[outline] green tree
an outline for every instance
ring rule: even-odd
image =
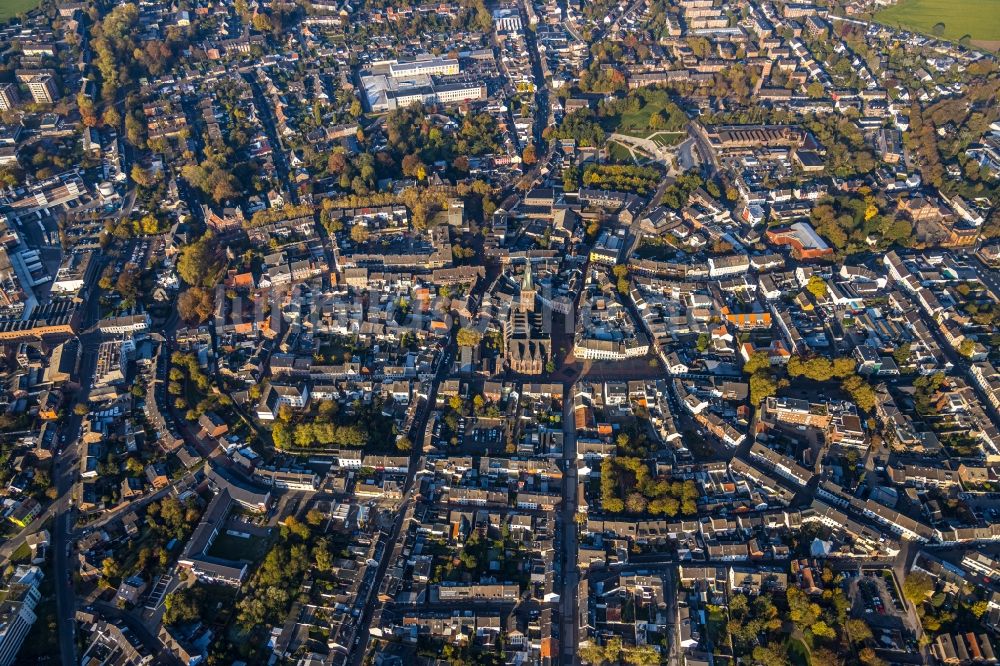
[[[837,635],[836,630],[830,626],[823,620],[820,620],[811,625],[811,631],[814,636],[831,640],[835,639]]]
[[[844,662],[844,658],[826,647],[820,647],[812,650],[809,661],[812,666],[843,666]]]
[[[808,85],[806,90],[807,96],[813,99],[818,99],[822,98],[825,94],[825,90],[823,84],[817,81],[818,82],[813,82]]]
[[[765,371],[770,369],[770,357],[767,351],[763,350],[759,350],[753,352],[743,366],[744,373],[752,375],[760,371]]]
[[[350,238],[356,243],[362,244],[368,241],[370,234],[368,230],[364,225],[358,224],[353,224],[350,230]]]
[[[638,666],[653,666],[660,663],[661,659],[660,654],[653,646],[647,644],[640,646],[632,647],[625,650],[624,662]]]
[[[825,281],[819,275],[812,275],[807,283],[806,288],[813,296],[819,300],[822,300],[826,298],[828,291]]]
[[[789,666],[790,662],[784,645],[773,643],[766,646],[760,645],[753,648],[752,655],[755,664],[762,664],[768,666]]]
[[[982,617],[989,609],[989,605],[987,601],[983,600],[980,600],[973,603],[969,608],[970,611],[977,619]]]
[[[751,375],[749,383],[751,404],[756,405],[760,405],[766,397],[775,396],[779,388],[779,384],[768,371],[760,370]]]
[[[253,29],[259,32],[270,32],[274,29],[271,20],[266,14],[258,13],[253,15],[252,22]]]
[[[842,389],[849,394],[858,407],[867,412],[873,411],[877,403],[877,397],[873,388],[863,379],[859,376],[855,375],[845,379],[841,384]]]
[[[456,338],[458,346],[474,347],[478,345],[482,338],[481,334],[476,330],[468,327],[459,328]]]
[[[787,600],[789,608],[789,618],[797,628],[803,631],[809,629],[815,625],[820,617],[821,611],[818,605],[812,602],[806,593],[797,587],[789,587],[786,593]]]
[[[102,575],[105,580],[111,580],[120,577],[121,573],[120,567],[118,563],[114,558],[109,557],[102,560]]]
[[[905,598],[915,605],[921,604],[933,591],[935,586],[932,578],[928,575],[919,571],[911,571],[906,577],[903,583],[903,591]]]
[[[900,366],[908,365],[911,351],[911,345],[908,341],[895,348],[892,355],[895,362]]]
[[[605,656],[608,661],[614,663],[618,661],[621,658],[623,650],[622,638],[614,637],[607,641],[604,647]]]
[[[271,434],[274,445],[278,450],[286,450],[291,447],[293,440],[292,431],[286,423],[282,422],[276,422],[272,430]]]
[[[134,476],[138,476],[144,473],[144,467],[141,461],[134,457],[129,457],[126,461],[126,470]]]
[[[578,648],[577,653],[581,660],[586,663],[598,666],[607,662],[604,649],[600,646],[594,643],[589,643]]]
[[[200,618],[204,594],[202,588],[196,586],[192,587],[180,588],[168,594],[164,601],[165,612],[163,616],[163,623],[168,626],[194,621]]]
[[[216,281],[223,265],[223,261],[218,252],[218,248],[214,236],[206,234],[198,240],[183,247],[177,265],[177,271],[181,278],[188,284],[193,286],[212,287]]]
[[[313,551],[313,557],[317,569],[321,572],[329,571],[333,565],[333,558],[329,550],[328,544],[325,539],[320,539]]]
[[[846,622],[846,629],[852,643],[862,643],[869,640],[873,637],[872,631],[866,622],[860,619],[851,618]]]
[[[145,169],[138,164],[134,164],[130,173],[132,180],[142,187],[149,188],[155,186],[159,181],[159,177],[156,172]]]
[[[878,657],[873,649],[869,647],[866,647],[858,652],[858,657],[862,664],[866,666],[885,666],[885,661]]]

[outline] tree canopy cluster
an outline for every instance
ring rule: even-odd
[[[750,374],[749,385],[751,405],[758,405],[766,398],[776,395],[778,390],[788,385],[787,380],[777,378],[772,369],[768,352],[764,350],[759,350],[752,353],[743,366],[744,373]]]
[[[543,134],[543,138],[572,139],[579,145],[585,147],[603,147],[607,134],[599,122],[593,110],[589,109],[581,109],[565,116],[559,127],[552,130],[547,128]]]
[[[281,530],[279,541],[271,548],[245,588],[246,594],[236,605],[237,623],[245,633],[258,626],[276,622],[284,618],[300,586],[303,577],[314,564],[319,571],[329,570],[333,558],[328,540],[317,536],[307,523],[300,522],[293,516],[288,516]]]
[[[610,457],[603,460],[601,466],[601,505],[607,511],[613,513],[627,512],[637,514],[663,515],[673,517],[679,514],[691,515],[697,512],[698,487],[693,481],[672,481],[652,476],[648,466],[641,458],[629,457]]]
[[[210,157],[196,165],[185,165],[181,171],[183,177],[194,187],[200,190],[208,196],[216,203],[221,203],[228,199],[234,198],[242,191],[236,178],[222,159],[218,157]]]
[[[830,242],[831,246],[838,250],[856,250],[867,249],[869,239],[875,240],[880,247],[888,247],[894,244],[906,246],[912,244],[913,228],[912,223],[905,218],[881,213],[890,205],[880,196],[874,196],[869,192],[860,192],[860,196],[848,195],[824,199],[811,211],[811,222],[816,230]]]
[[[166,497],[158,501],[151,502],[146,509],[145,532],[141,547],[135,555],[135,559],[107,558],[102,564],[104,581],[115,586],[122,578],[135,574],[139,574],[147,578],[165,570],[173,558],[166,547],[172,539],[182,543],[190,536],[201,517],[201,509],[194,497],[183,503],[175,497]]]
[[[578,648],[578,655],[585,662],[596,666],[606,664],[619,664],[622,660],[627,664],[638,666],[652,666],[663,662],[659,652],[652,645],[631,646],[627,647],[623,645],[621,638],[613,637],[603,645],[592,642]]]
[[[204,600],[204,589],[196,585],[189,587],[181,587],[167,595],[164,601],[165,612],[162,619],[164,625],[169,626],[191,622],[200,619],[202,607]]]
[[[648,194],[656,189],[662,177],[660,171],[650,166],[595,164],[589,164],[583,171],[583,186],[591,188],[629,192],[644,195]]]
[[[214,286],[225,263],[216,239],[213,234],[207,233],[200,238],[182,248],[177,263],[177,272],[188,285],[209,288]]]
[[[118,89],[145,75],[158,76],[164,73],[173,65],[176,55],[189,45],[189,41],[185,31],[176,25],[168,27],[162,40],[144,40],[140,45],[135,39],[140,31],[138,6],[134,3],[118,4],[101,18],[95,21],[91,30],[92,39],[90,43],[95,55],[95,63],[100,74],[102,96],[107,101],[113,101]],[[106,116],[105,122],[113,124]],[[86,124],[87,114],[83,115]]]
[[[450,161],[458,157],[479,156],[498,152],[500,147],[496,140],[498,129],[495,118],[486,113],[470,114],[459,120],[457,131],[447,127],[447,122],[453,120],[441,114],[430,113],[427,108],[418,103],[408,107],[391,111],[386,118],[385,127],[390,153],[391,164],[397,165],[403,175],[421,180],[427,176],[427,165],[439,160]],[[467,159],[463,162],[467,167]]]
[[[396,435],[392,422],[381,414],[381,407],[377,404],[363,405],[356,402],[352,407],[353,414],[342,412],[339,403],[332,401],[323,401],[315,411],[296,420],[290,408],[279,409],[279,414],[271,433],[275,447],[279,449],[338,448],[342,447],[357,448],[369,445],[386,449],[395,447]]]
[[[798,355],[791,356],[787,365],[787,371],[790,377],[803,377],[816,381],[828,381],[835,378],[842,379],[849,377],[855,373],[856,361],[851,357],[839,357],[832,359],[821,356],[816,356],[805,358]]]
[[[207,320],[214,311],[214,298],[211,290],[198,287],[190,287],[179,295],[177,302],[178,315],[185,321],[192,324],[199,324]]]
[[[482,336],[477,330],[463,326],[458,332],[456,336],[457,344],[461,346],[475,347],[482,341]]]
[[[672,209],[678,210],[686,206],[690,194],[703,185],[705,185],[705,181],[697,171],[692,170],[684,173],[677,177],[675,181],[665,189],[661,201],[662,205]]]

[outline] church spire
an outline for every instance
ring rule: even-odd
[[[522,279],[521,288],[522,291],[534,291],[534,286],[532,272],[532,265],[529,257],[526,261],[526,268]]]
[[[522,280],[520,290],[520,308],[522,312],[534,312],[536,290],[534,285],[531,267],[531,262],[529,258],[526,263],[526,268]]]

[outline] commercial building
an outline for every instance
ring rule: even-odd
[[[832,416],[827,406],[823,404],[813,403],[800,399],[777,397],[768,397],[766,401],[766,411],[774,417],[776,421],[800,425],[812,426],[825,429],[831,422]]]
[[[771,229],[767,231],[767,237],[773,244],[790,246],[796,258],[805,260],[832,256],[834,251],[809,223],[803,222],[796,222],[787,227]]]
[[[404,108],[414,103],[429,104],[453,104],[485,100],[487,96],[487,88],[481,81],[462,77],[445,79],[422,75],[409,79],[398,79],[385,75],[362,76],[362,82],[369,107],[374,112],[383,112],[399,108]]]
[[[424,75],[437,75],[442,76],[459,74],[460,69],[458,60],[453,58],[433,57],[404,62],[392,62],[389,66],[389,73],[394,78],[407,78]]]
[[[34,611],[41,597],[39,586],[44,576],[38,567],[21,565],[17,568],[7,584],[3,600],[0,604],[0,666],[9,666],[14,663],[26,636],[37,619]]]
[[[256,468],[253,473],[254,479],[270,487],[293,490],[314,491],[318,490],[320,480],[318,475],[310,471],[282,469]]]
[[[59,267],[52,285],[52,292],[56,294],[69,295],[77,295],[84,287],[96,267],[96,262],[91,262],[92,252],[73,252],[66,255]]]

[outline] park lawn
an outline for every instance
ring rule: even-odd
[[[642,90],[642,95],[646,103],[639,110],[623,112],[618,119],[617,127],[613,130],[624,134],[645,138],[653,131],[649,127],[649,121],[652,114],[665,108],[670,99],[668,91],[648,88]]]
[[[20,13],[28,11],[38,6],[38,0],[0,0],[0,21],[5,21],[15,16]]]
[[[934,26],[941,22],[945,28],[940,32],[940,36],[955,41],[967,36],[975,43],[983,46],[1000,43],[1000,4],[995,0],[901,0],[898,3],[877,12],[875,17],[879,22],[892,26],[899,26],[930,35],[935,35]]]
[[[650,136],[651,140],[661,147],[671,147],[677,145],[687,137],[687,132],[664,132],[662,131]]]
[[[635,161],[632,155],[628,149],[616,141],[609,141],[607,145],[609,156],[612,160],[627,162],[633,162]]]

